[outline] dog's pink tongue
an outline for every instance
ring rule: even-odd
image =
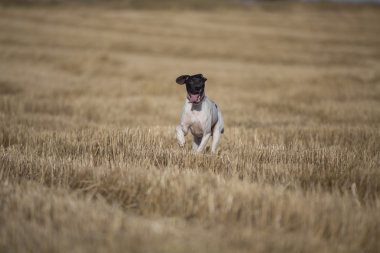
[[[191,94],[190,95],[189,99],[191,103],[196,102],[198,101],[199,95],[200,94],[193,94],[195,95]]]

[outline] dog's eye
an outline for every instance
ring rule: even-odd
[[[192,81],[192,85],[194,85],[198,86],[202,84],[202,81],[199,79],[193,79]]]

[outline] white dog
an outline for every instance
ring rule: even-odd
[[[187,96],[183,109],[180,124],[176,127],[177,141],[182,148],[185,144],[185,137],[189,129],[193,136],[193,150],[198,153],[202,152],[206,146],[211,135],[213,140],[212,141],[211,152],[215,153],[221,136],[224,132],[224,124],[221,112],[217,105],[206,96],[205,95],[205,82],[207,79],[201,74],[191,76],[187,75],[179,76],[176,80],[177,83],[181,85],[186,84]]]

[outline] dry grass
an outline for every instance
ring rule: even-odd
[[[0,7],[0,252],[378,252],[380,245],[380,71],[380,9],[372,7],[331,9],[301,5],[292,5],[286,9],[258,7],[247,10],[215,10],[211,12],[179,11],[155,11],[93,7]],[[177,146],[174,131],[185,95],[183,88],[173,82],[179,74],[203,72],[209,79],[206,92],[222,109],[227,124],[218,155],[195,155]]]

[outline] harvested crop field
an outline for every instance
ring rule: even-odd
[[[380,6],[276,4],[250,6],[246,8],[199,10],[117,8],[105,5],[4,5],[0,7],[0,252],[341,252],[380,252]],[[186,94],[184,87],[177,85],[175,79],[178,75],[202,73],[207,77],[206,94],[217,102],[223,113],[226,127],[216,155],[192,153],[190,134],[185,149],[179,147],[175,138],[175,130]]]

